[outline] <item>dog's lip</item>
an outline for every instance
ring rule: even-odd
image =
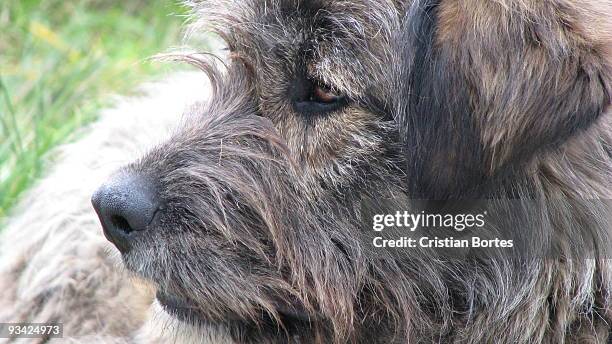
[[[206,323],[211,322],[207,318],[202,310],[194,303],[184,298],[179,297],[175,295],[158,290],[156,294],[156,298],[164,310],[171,315],[182,321],[192,323],[200,321]],[[295,309],[286,307],[279,307],[279,312],[282,318],[286,320],[290,320],[302,322],[309,322],[315,319],[309,316],[304,313],[295,311]],[[235,318],[229,318],[224,320],[229,323],[240,322],[240,320]]]
[[[190,324],[204,326],[214,325],[218,326],[221,325],[233,326],[242,323],[241,319],[229,316],[224,319],[212,319],[198,306],[193,302],[169,293],[158,290],[156,294],[156,297],[159,303],[168,314],[180,321]]]
[[[203,317],[203,314],[199,307],[193,303],[183,298],[158,290],[156,294],[156,298],[162,307],[166,312],[182,321],[192,322],[197,319]]]

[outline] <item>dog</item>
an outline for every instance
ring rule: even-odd
[[[92,194],[92,202],[107,239],[115,246],[127,273],[145,281],[165,322],[171,323],[176,340],[193,341],[210,336],[209,341],[244,343],[606,343],[609,339],[611,268],[607,255],[612,218],[612,137],[610,107],[612,88],[612,6],[604,1],[421,0],[405,1],[337,0],[290,1],[221,0],[192,3],[195,31],[211,30],[225,41],[229,57],[219,63],[204,53],[170,56],[197,66],[210,78],[211,99],[190,106],[170,138],[118,170]],[[461,220],[484,206],[482,236],[502,238],[515,249],[451,250],[443,239],[416,249],[377,247],[385,238],[372,238],[371,214],[393,214],[403,209],[424,216],[445,213]],[[432,233],[445,234],[439,222]]]

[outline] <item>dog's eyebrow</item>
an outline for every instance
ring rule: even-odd
[[[320,60],[314,61],[313,66],[308,69],[307,76],[312,79],[317,81],[341,93],[351,99],[358,98],[362,95],[356,86],[346,77],[339,76],[338,73],[335,73],[330,69],[322,65],[322,59]]]

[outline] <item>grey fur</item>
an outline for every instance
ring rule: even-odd
[[[137,246],[121,257],[128,270],[147,280],[157,291],[160,301],[170,296],[190,305],[191,310],[177,325],[176,333],[191,341],[195,332],[221,333],[237,343],[606,343],[610,334],[612,273],[609,258],[611,221],[612,177],[610,97],[612,86],[610,5],[600,1],[472,0],[467,4],[451,0],[379,1],[282,1],[229,0],[193,2],[195,32],[210,28],[224,39],[231,51],[225,67],[219,69],[201,55],[173,56],[203,68],[213,83],[211,100],[192,106],[171,138],[121,170],[153,179],[165,204],[158,221],[138,239]],[[464,259],[446,259],[434,250],[373,250],[363,227],[363,214],[369,205],[383,212],[416,208],[416,199],[460,201],[459,210],[469,209],[467,200],[490,200],[491,231],[522,237],[537,256],[486,252]],[[303,79],[314,79],[349,99],[347,105],[326,114],[301,113],[291,99]]]

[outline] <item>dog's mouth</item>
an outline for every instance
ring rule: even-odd
[[[194,303],[186,299],[157,290],[156,297],[162,307],[167,313],[181,321],[191,323],[205,319],[205,315],[199,307]]]
[[[233,327],[247,328],[251,325],[255,325],[261,330],[261,324],[267,324],[270,329],[277,328],[278,323],[270,317],[267,313],[263,313],[259,324],[250,324],[250,322],[235,316],[230,316],[218,321],[214,321],[194,302],[184,298],[158,290],[156,294],[156,298],[162,307],[168,314],[185,323],[196,325],[208,325],[212,324]],[[290,311],[287,307],[282,307],[278,311],[283,327],[287,330],[302,328],[309,325],[315,319],[309,316],[304,312],[297,312],[292,307]]]

